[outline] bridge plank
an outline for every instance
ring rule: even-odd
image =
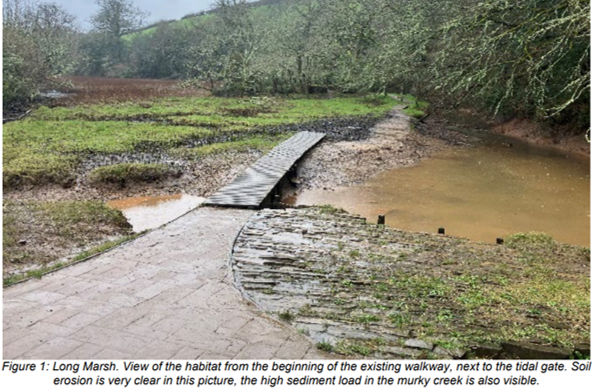
[[[222,188],[205,202],[205,206],[233,207],[255,209],[260,208],[264,201],[290,169],[305,153],[317,144],[324,138],[326,134],[311,132],[300,132],[276,147],[269,153],[260,159],[228,185]]]

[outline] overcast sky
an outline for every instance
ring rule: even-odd
[[[214,2],[214,0],[133,0],[136,6],[146,12],[151,13],[147,19],[147,24],[161,20],[178,19],[187,14],[204,10],[208,10]],[[97,12],[98,8],[94,0],[40,0],[40,2],[51,2],[56,3],[62,6],[70,13],[76,16],[78,20],[78,24],[85,29],[89,28],[88,20],[90,16]]]

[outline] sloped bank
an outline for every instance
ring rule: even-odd
[[[542,234],[520,234],[507,238],[505,247],[482,244],[462,239],[423,233],[412,233],[369,224],[365,220],[328,207],[279,210],[264,210],[251,218],[237,239],[232,258],[236,282],[245,295],[258,305],[312,338],[319,348],[357,357],[394,358],[461,358],[472,357],[521,358],[566,358],[589,353],[590,317],[590,254],[587,248],[560,244]]]

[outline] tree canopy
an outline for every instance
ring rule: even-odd
[[[30,101],[39,91],[40,86],[51,77],[67,74],[73,71],[75,67],[77,48],[77,32],[74,24],[75,18],[65,10],[56,4],[40,4],[23,0],[3,0],[3,103],[5,109]]]
[[[157,24],[153,28],[138,30],[145,15],[131,0],[96,0],[101,9],[92,17],[93,30],[80,38],[77,70],[83,74],[132,77],[192,79],[215,92],[228,94],[305,93],[330,89],[346,93],[395,91],[419,94],[448,107],[465,103],[493,114],[521,116],[562,123],[577,120],[581,128],[589,128],[590,52],[590,27],[589,0],[445,0],[438,2],[423,0],[272,0],[251,3],[244,0],[217,0],[212,11],[177,21]],[[59,61],[71,23],[70,17],[55,5],[36,7],[36,18],[20,16],[30,22],[15,24],[15,7],[6,7],[4,28],[8,29],[8,66],[16,74],[23,57],[14,57],[15,49],[28,35],[14,32],[35,30],[41,44],[36,46],[50,61],[52,73],[67,72],[70,68]],[[26,0],[3,0],[15,4]]]

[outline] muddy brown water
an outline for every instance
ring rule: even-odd
[[[308,190],[285,202],[295,205],[332,205],[363,216],[375,223],[378,215],[386,215],[387,225],[409,231],[434,232],[445,226],[447,234],[492,243],[496,238],[519,232],[547,232],[560,242],[590,246],[590,160],[579,156],[566,154],[550,148],[538,147],[503,137],[495,137],[472,147],[446,150],[415,166],[382,172],[365,184],[330,191],[322,190]]]
[[[134,232],[141,232],[145,230],[157,228],[181,216],[202,204],[206,200],[204,198],[182,194],[174,195],[146,197],[137,197],[111,201],[106,204],[115,209],[121,210],[133,228]]]

